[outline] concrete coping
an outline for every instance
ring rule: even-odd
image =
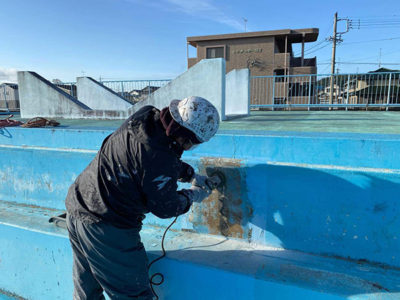
[[[185,231],[177,231],[172,229],[168,232],[165,245],[167,253],[167,259],[188,263],[198,264],[224,271],[233,272],[263,280],[298,286],[307,289],[320,291],[331,294],[347,296],[365,294],[385,294],[385,299],[396,299],[396,295],[399,290],[398,283],[400,276],[400,268],[396,268],[359,261],[313,255],[300,252],[247,243],[243,241],[211,235],[201,234]],[[16,227],[30,231],[67,238],[67,231],[48,222],[48,218],[62,213],[64,211],[28,205],[0,201],[0,224]],[[140,233],[150,260],[161,254],[161,238],[165,228],[145,225]]]

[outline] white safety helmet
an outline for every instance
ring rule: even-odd
[[[187,128],[194,133],[200,142],[205,142],[211,139],[217,131],[219,127],[219,115],[217,109],[207,100],[203,98],[195,96],[191,96],[181,100],[172,100],[169,107],[172,118],[183,127]]]

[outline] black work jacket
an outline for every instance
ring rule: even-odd
[[[160,111],[152,106],[145,106],[124,122],[120,128],[106,138],[96,156],[70,187],[66,200],[66,207],[69,214],[83,221],[95,222],[102,221],[110,223],[118,227],[140,227],[145,214],[150,212],[161,218],[168,218],[180,215],[188,211],[192,201],[184,195],[186,190],[177,191],[177,180],[182,177],[184,181],[188,181],[192,178],[185,178],[189,166],[181,161],[180,157],[183,151],[172,139],[166,136],[165,131],[160,120]]]

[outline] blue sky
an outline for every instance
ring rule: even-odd
[[[400,5],[398,0],[362,0],[277,1],[225,0],[221,1],[205,0],[72,0],[68,1],[54,0],[2,0],[0,14],[1,41],[0,46],[0,80],[15,80],[15,70],[32,70],[49,79],[59,78],[64,81],[74,81],[77,76],[86,75],[107,80],[132,79],[154,79],[173,78],[186,70],[186,36],[244,32],[243,16],[247,19],[247,31],[316,27],[320,29],[319,46],[307,45],[306,50],[312,46],[307,57],[317,56],[319,73],[329,72],[329,61],[331,53],[331,46],[322,41],[332,33],[333,17],[336,10],[340,17],[349,17],[353,19],[369,20],[376,18],[381,21],[396,18],[400,21]],[[381,63],[400,63],[400,27],[383,26],[379,28],[354,29],[342,36],[345,42],[337,48],[337,57],[339,62],[378,62],[381,51]],[[377,65],[355,64],[338,64],[339,72],[362,72],[376,69]],[[387,67],[400,69],[400,65],[383,65]],[[339,30],[343,29],[345,22],[340,22]]]

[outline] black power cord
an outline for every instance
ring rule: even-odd
[[[150,286],[153,293],[157,300],[159,299],[159,298],[154,289],[153,286],[160,286],[164,281],[164,276],[162,273],[158,272],[150,276],[149,280],[150,282]],[[166,252],[164,246],[164,242],[167,232],[177,220],[178,217],[175,217],[175,218],[169,226],[165,230],[161,241],[162,255],[159,257],[150,262],[150,264],[148,266],[148,270],[150,271],[151,266],[156,262],[160,260],[166,256]],[[154,278],[159,275],[160,279],[157,283],[157,281],[154,281]]]

